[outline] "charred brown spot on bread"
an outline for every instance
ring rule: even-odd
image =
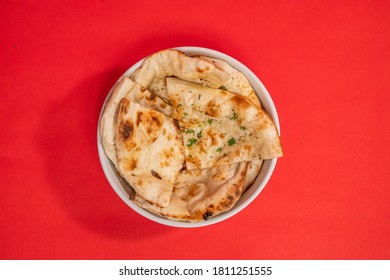
[[[213,117],[219,117],[221,112],[221,108],[213,99],[206,104],[205,113],[206,114]]]
[[[207,64],[204,68],[198,67],[197,66],[196,70],[198,73],[202,73],[211,69],[210,68]]]
[[[174,119],[174,122],[173,122],[176,129],[179,130],[180,130],[180,128],[179,123],[177,119]]]
[[[228,202],[229,201],[233,201],[235,199],[234,196],[229,194],[227,197]]]
[[[174,156],[174,154],[173,149],[163,149],[162,152],[162,157],[168,159]]]
[[[137,166],[137,161],[133,158],[129,158],[131,159],[127,159],[125,163],[125,166],[126,170],[134,170]]]
[[[136,126],[138,127],[142,120],[143,113],[142,111],[138,111],[137,113],[136,120]]]
[[[179,171],[179,172],[186,171],[187,170],[186,166],[186,162],[184,160],[182,167]]]
[[[150,92],[150,94],[146,95],[146,99],[149,101],[153,102],[156,101],[157,97],[154,93]]]
[[[148,111],[142,115],[141,122],[146,131],[148,137],[148,141],[150,144],[154,142],[159,136],[161,127],[162,127],[164,119],[163,118],[162,114],[156,111]]]
[[[186,161],[189,163],[191,163],[197,167],[200,168],[201,164],[201,160],[197,157],[194,156],[192,157],[187,156]]]
[[[208,220],[213,214],[213,212],[212,212],[208,210],[207,210],[205,214],[203,215],[203,219],[206,220]]]
[[[136,121],[136,125],[138,126],[141,124],[145,127],[148,133],[159,130],[162,125],[163,121],[163,117],[162,117],[161,113],[154,111],[148,111],[146,112],[137,112]]]
[[[128,100],[124,98],[123,98],[120,103],[119,112],[120,115],[126,115],[128,111],[129,104],[130,104],[129,100]]]
[[[248,152],[248,155],[252,150],[252,146],[247,144],[245,144],[244,146],[243,144],[243,149]]]
[[[121,122],[119,126],[119,133],[123,140],[127,140],[132,137],[131,136],[133,131],[133,124],[128,121],[124,121],[126,122]]]
[[[213,130],[209,129],[211,130],[207,130],[207,132],[206,132],[209,139],[211,139],[211,146],[216,146],[218,143],[217,139],[216,134]]]
[[[158,179],[163,179],[161,177],[156,171],[152,170],[151,171],[151,175]]]
[[[253,106],[245,97],[238,95],[235,94],[231,99],[231,101],[233,105],[234,108],[240,108],[240,110],[245,110]]]

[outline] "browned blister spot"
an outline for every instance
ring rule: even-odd
[[[186,162],[189,163],[193,164],[194,165],[199,168],[200,168],[201,164],[201,160],[198,157],[194,156],[192,157],[186,157]]]
[[[150,94],[146,95],[146,99],[152,103],[155,101],[156,101],[157,97],[154,93],[150,92]]]
[[[184,160],[182,167],[179,172],[186,171],[187,170],[186,166],[186,162]]]
[[[176,129],[179,130],[180,130],[180,128],[179,123],[177,119],[174,119],[174,122],[173,122]]]
[[[217,145],[218,144],[217,137],[216,133],[215,132],[211,130],[207,130],[207,135],[208,137],[211,141],[211,146],[213,146],[213,147]]]
[[[170,158],[173,156],[174,156],[173,150],[172,152],[170,149],[163,149],[161,153],[163,158],[169,159]]]
[[[220,105],[216,104],[216,103],[213,99],[206,104],[205,113],[206,114],[213,117],[219,117],[221,113],[221,110]]]
[[[128,170],[133,170],[137,167],[137,163],[136,159],[132,158],[129,158],[125,160],[124,165],[125,169]]]
[[[133,130],[133,126],[131,122],[127,121],[122,121],[119,125],[119,134],[121,138],[125,141],[129,140],[131,138]]]
[[[252,150],[252,146],[247,144],[244,144],[242,148],[249,154],[250,154]]]
[[[139,125],[142,121],[143,112],[139,111],[137,112],[136,121],[136,126],[138,127]]]
[[[238,95],[235,95],[230,99],[233,104],[233,107],[236,108],[240,108],[240,110],[245,110],[251,107],[252,107],[252,105],[247,99],[242,96]]]
[[[122,99],[120,103],[119,112],[120,115],[126,115],[128,111],[129,104],[130,104],[129,100],[126,99]]]

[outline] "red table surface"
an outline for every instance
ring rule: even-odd
[[[0,1],[0,125],[1,129],[0,146],[0,259],[390,259],[390,131],[390,1],[118,1]],[[193,229],[174,228],[154,223],[131,210],[115,193],[106,179],[99,162],[96,140],[97,122],[101,107],[110,88],[122,73],[140,59],[159,50],[178,46],[199,46],[217,50],[234,57],[249,67],[262,81],[270,93],[278,110],[281,126],[281,135],[285,156],[278,161],[275,171],[263,192],[253,203],[234,217],[211,226]]]

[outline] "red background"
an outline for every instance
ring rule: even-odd
[[[0,259],[390,259],[390,151],[389,147],[390,133],[390,1],[121,1],[0,1],[0,130]],[[96,139],[97,121],[102,104],[111,86],[125,70],[142,58],[160,49],[190,45],[210,48],[226,53],[241,61],[257,74],[270,92],[279,113],[282,139],[285,155],[277,164],[274,174],[261,195],[248,207],[231,219],[205,228],[191,229],[173,228],[151,222],[128,208],[115,193],[104,176],[98,157]]]

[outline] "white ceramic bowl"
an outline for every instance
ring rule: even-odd
[[[104,152],[98,126],[97,140],[98,138],[98,151],[102,167],[107,178],[113,189],[126,204],[135,211],[147,218],[158,223],[170,226],[189,228],[206,226],[220,222],[228,218],[233,216],[239,212],[252,202],[261,192],[267,183],[276,165],[277,159],[265,160],[260,172],[252,186],[244,193],[231,210],[210,218],[209,220],[195,223],[180,221],[170,220],[152,213],[140,207],[130,200],[129,196],[123,188],[110,162]],[[279,122],[277,112],[273,102],[267,90],[255,74],[244,65],[235,59],[227,55],[217,51],[205,48],[197,47],[177,47],[176,49],[181,51],[190,56],[201,55],[208,56],[224,60],[232,66],[240,71],[246,76],[256,92],[264,108],[272,118],[275,123],[276,127],[280,130]],[[128,69],[123,75],[129,77],[135,70],[141,66],[143,59]],[[104,107],[112,91],[110,91],[103,106]]]

